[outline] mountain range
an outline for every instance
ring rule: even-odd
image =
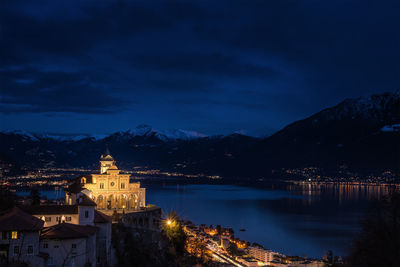
[[[0,132],[0,160],[4,166],[10,163],[21,166],[32,167],[74,167],[97,168],[99,157],[107,145],[122,168],[145,167],[187,173],[202,173],[226,176],[249,177],[267,176],[274,170],[284,168],[299,168],[311,166],[334,170],[343,165],[358,172],[376,172],[388,170],[400,171],[400,94],[396,92],[345,100],[337,105],[321,111],[307,118],[294,122],[267,138],[259,138],[238,134],[209,136],[192,131],[182,130],[159,131],[147,125],[141,125],[132,130],[117,132],[107,136],[41,134],[17,131]]]

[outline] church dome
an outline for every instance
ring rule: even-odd
[[[102,161],[114,161],[113,157],[110,155],[105,155],[107,156],[102,155],[101,158]]]

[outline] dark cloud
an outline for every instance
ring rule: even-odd
[[[4,119],[23,126],[27,120],[39,120],[41,115],[51,118],[71,113],[70,121],[85,121],[85,125],[79,123],[72,127],[97,126],[96,120],[107,120],[117,130],[127,123],[144,122],[170,128],[187,127],[212,132],[214,127],[223,124],[227,131],[235,128],[242,129],[280,128],[286,124],[350,97],[400,89],[400,68],[399,1],[294,1],[290,0],[272,1],[162,1],[155,3],[151,1],[6,1],[2,2],[0,13],[0,111]],[[35,113],[37,117],[28,119],[27,113]],[[115,114],[112,118],[106,114]]]
[[[172,55],[141,55],[137,57],[134,63],[135,64],[142,68],[146,68],[163,72],[167,72],[190,73],[199,75],[222,76],[229,76],[230,78],[249,77],[267,79],[278,75],[277,71],[269,67],[263,67],[252,64],[241,62],[236,57],[228,56],[218,53],[211,54],[205,53],[182,53],[184,54]]]
[[[210,92],[213,88],[213,84],[205,79],[192,78],[184,77],[166,77],[162,78],[158,77],[156,78],[148,79],[142,82],[138,82],[138,86],[141,86],[145,88],[152,89],[156,91],[175,92],[181,93],[206,92]]]
[[[32,69],[23,69],[18,71],[4,71],[0,72],[0,82],[2,86],[0,112],[5,113],[24,113],[31,112],[35,113],[50,112],[98,113],[113,113],[122,111],[129,102],[120,98],[113,96],[111,89],[104,89],[92,82],[93,73],[39,72]],[[96,82],[103,79],[96,77]]]

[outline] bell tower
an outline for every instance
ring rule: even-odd
[[[102,174],[106,173],[106,172],[110,167],[115,166],[115,161],[111,155],[108,148],[108,145],[106,145],[106,148],[105,155],[101,155],[100,162],[100,173]]]

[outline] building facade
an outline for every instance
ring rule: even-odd
[[[117,166],[115,161],[107,149],[106,154],[101,156],[100,161],[100,173],[87,175],[79,177],[75,182],[66,192],[66,202],[69,204],[75,204],[74,193],[80,191],[88,195],[97,205],[97,210],[110,211],[130,211],[139,210],[147,205],[145,200],[146,194],[145,188],[140,188],[140,182],[130,182],[130,175],[121,173]]]
[[[280,255],[279,254],[270,250],[265,249],[260,247],[254,246],[252,246],[248,248],[248,254],[256,259],[261,261],[267,264],[271,263],[275,258],[276,255]]]
[[[44,222],[24,212],[20,208],[14,207],[0,215],[0,231],[1,235],[0,242],[0,266],[7,266],[11,263],[25,263],[31,266],[36,266],[38,267],[45,266],[45,257],[41,254],[39,242],[40,235],[40,231],[43,227]]]
[[[74,194],[75,203],[72,205],[42,205],[20,206],[20,209],[31,216],[38,219],[44,224],[44,228],[39,232],[40,240],[39,250],[42,255],[48,255],[45,259],[46,266],[50,267],[65,266],[63,267],[76,266],[95,266],[99,267],[108,266],[112,266],[111,249],[111,237],[112,233],[111,229],[112,221],[110,217],[95,209],[96,205],[86,194],[82,193]]]

